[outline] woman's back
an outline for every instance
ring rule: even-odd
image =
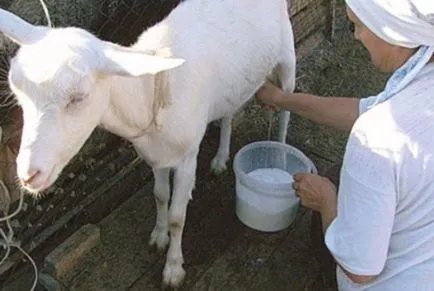
[[[328,228],[326,239],[328,245],[346,269],[355,273],[370,275],[381,270],[377,278],[367,285],[359,285],[354,283],[338,269],[338,279],[341,290],[434,290],[434,204],[434,64],[427,65],[414,81],[397,95],[362,114],[355,124],[348,142],[340,188],[338,213],[342,218]],[[352,258],[351,266],[345,265],[347,256]],[[354,263],[355,251],[359,260]],[[355,233],[354,228],[359,228]]]

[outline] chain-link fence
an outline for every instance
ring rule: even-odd
[[[47,252],[84,223],[97,221],[109,213],[116,205],[125,200],[151,177],[149,168],[138,160],[134,151],[128,143],[115,136],[97,129],[77,156],[68,165],[53,187],[49,189],[48,193],[39,199],[26,197],[23,210],[12,222],[12,226],[24,249],[32,254],[37,262],[41,261]],[[87,29],[103,39],[126,45],[132,44],[143,30],[159,21],[182,1],[179,0],[45,0],[52,23],[55,27],[76,26]],[[8,61],[18,47],[3,37],[0,42],[0,124],[3,133],[0,139],[0,177],[10,189],[10,200],[0,200],[0,204],[7,205],[9,209],[14,209],[18,202],[19,194],[16,187],[15,175],[15,160],[20,140],[22,121],[20,109],[15,105],[7,84]],[[297,44],[319,29],[327,32],[331,30],[330,6],[331,0],[292,0],[290,11]],[[47,21],[39,0],[0,0],[0,7],[15,13],[33,24],[47,25]],[[14,251],[7,261],[0,268],[0,284],[5,281],[12,272],[18,270],[22,262],[20,253]],[[0,208],[0,212],[7,212],[6,207]]]

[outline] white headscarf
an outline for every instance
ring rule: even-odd
[[[346,3],[360,20],[374,33],[379,37],[390,44],[411,48],[422,46],[434,46],[434,0],[346,0]]]
[[[377,95],[361,101],[360,107],[362,112],[388,99],[407,86],[419,73],[430,60],[434,53],[434,0],[346,0],[347,5],[366,27],[379,37],[390,44],[408,48],[419,48],[417,52],[400,68],[390,77],[384,91]]]

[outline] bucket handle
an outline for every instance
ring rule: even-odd
[[[318,171],[314,163],[306,156],[306,159],[308,163],[309,169],[310,167],[309,172],[313,174],[318,174]]]
[[[315,165],[311,159],[304,153],[298,149],[292,146],[290,146],[294,152],[298,154],[299,156],[303,158],[308,166],[308,172],[312,173],[313,174],[318,174],[318,171]]]

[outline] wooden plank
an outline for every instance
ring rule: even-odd
[[[289,7],[289,13],[290,17],[294,16],[295,15],[313,3],[324,1],[322,0],[287,0]]]
[[[110,168],[106,165],[113,161],[120,166],[126,166],[134,160],[134,153],[128,152],[124,154],[120,154],[115,150],[106,153],[104,157],[104,163],[100,164],[98,168],[91,172],[75,172],[76,176],[68,181],[70,183],[63,183],[61,187],[55,187],[62,192],[56,192],[48,194],[47,200],[41,205],[42,211],[31,212],[26,218],[28,220],[20,219],[20,223],[26,227],[29,222],[38,223],[27,229],[23,229],[24,233],[20,235],[23,242],[27,243],[37,236],[48,227],[54,223],[52,221],[61,220],[64,215],[67,215],[68,210],[76,205],[82,204],[88,196],[93,196],[94,191],[103,184],[101,181],[108,181],[113,178],[115,179],[119,173],[114,168]],[[86,173],[86,182],[80,179],[80,173]],[[103,195],[101,193],[97,195]]]
[[[153,254],[149,253],[147,245],[150,232],[155,224],[155,202],[152,193],[153,183],[148,183],[127,201],[112,213],[99,224],[102,242],[100,246],[97,246],[78,268],[63,282],[72,290],[124,290],[138,278],[139,278],[143,271],[153,266],[158,258]]]
[[[282,231],[271,233],[260,232],[244,227],[244,234],[236,240],[232,242],[230,247],[217,259],[213,263],[204,273],[201,277],[189,290],[195,291],[206,290],[248,290],[246,283],[253,279],[262,270],[262,266],[267,262],[277,246],[284,241],[287,236],[292,234],[298,226],[298,224],[305,211],[301,211],[292,225],[286,229]]]
[[[46,257],[44,261],[44,267],[43,272],[58,280],[62,280],[63,277],[68,275],[83,259],[94,247],[100,244],[100,230],[95,224],[86,224],[68,238],[49,254]]]
[[[20,237],[21,242],[24,244],[28,243],[30,239],[36,235],[48,226],[52,224],[54,220],[63,215],[67,212],[63,206],[68,206],[68,208],[81,202],[86,197],[77,195],[75,199],[72,196],[72,191],[80,192],[86,186],[91,186],[95,189],[101,183],[83,183],[83,181],[79,181],[78,177],[81,173],[85,173],[90,176],[99,175],[100,167],[93,168],[86,166],[85,162],[78,160],[84,156],[87,160],[91,158],[103,162],[118,155],[116,148],[125,148],[120,144],[114,142],[114,139],[109,139],[108,144],[99,142],[95,142],[92,148],[89,143],[75,158],[75,160],[70,162],[65,168],[60,175],[54,186],[50,187],[41,198],[36,199],[30,195],[25,195],[25,202],[27,206],[14,218],[20,225],[15,230],[16,235]],[[18,207],[18,200],[12,208]],[[122,165],[128,165],[126,159]],[[74,178],[69,177],[70,174],[74,174]]]
[[[297,226],[293,232],[278,246],[270,257],[257,272],[255,276],[247,281],[243,280],[238,281],[239,286],[244,286],[244,290],[254,291],[271,290],[275,291],[284,290],[298,291],[313,290],[321,290],[310,288],[318,279],[320,272],[319,265],[313,254],[309,236],[310,228],[311,211],[306,211],[299,221]]]
[[[325,39],[324,34],[319,31],[315,32],[296,44],[295,46],[296,50],[296,54],[297,62],[303,61],[302,60],[302,59],[310,55],[313,50]]]
[[[148,178],[146,174],[146,169],[143,168],[143,164],[139,164],[138,166],[134,167],[134,171],[128,172],[128,174],[116,180],[114,179],[103,185],[94,193],[89,194],[80,204],[76,205],[64,216],[53,222],[53,225],[43,231],[39,236],[34,238],[32,245],[23,245],[23,248],[28,251],[32,251],[31,255],[36,262],[41,262],[45,256],[80,227],[87,223],[94,223],[106,216],[111,212],[116,204],[120,204],[137,191],[137,188],[141,188],[142,182]],[[33,271],[29,263],[20,261],[19,265],[24,267],[17,270],[12,269],[13,274],[6,277],[6,282],[1,284],[13,286],[16,282],[24,284],[26,280],[30,282],[33,280]],[[5,263],[2,267],[6,270],[13,267]],[[18,252],[15,256],[10,257],[11,260],[19,260]],[[23,290],[23,288],[15,289],[11,286],[9,290]],[[104,195],[101,196],[99,191],[103,191]],[[29,282],[26,288],[32,284]],[[72,226],[67,225],[71,222]]]

